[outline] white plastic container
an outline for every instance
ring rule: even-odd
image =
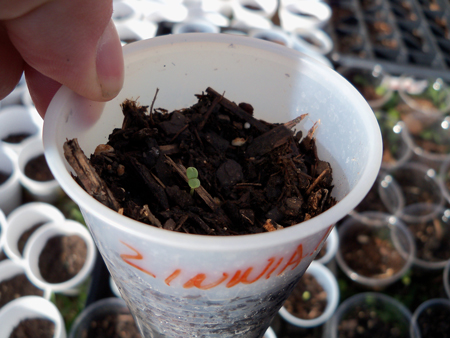
[[[41,318],[51,320],[55,326],[53,338],[66,338],[65,324],[61,314],[56,306],[50,301],[38,296],[25,296],[27,297],[22,297],[10,302],[0,309],[0,323],[2,323],[2,327],[0,331],[0,338],[9,338],[15,327],[23,320],[35,318]]]
[[[29,161],[44,154],[43,142],[41,138],[33,138],[26,142],[18,155],[18,165],[19,179],[21,184],[30,194],[34,200],[49,203],[54,203],[61,195],[61,189],[59,184],[54,178],[47,181],[38,181],[28,177],[25,173],[25,167]]]
[[[312,275],[322,287],[327,294],[327,304],[323,313],[319,317],[312,319],[304,319],[297,317],[292,314],[284,307],[281,308],[279,312],[282,318],[292,325],[305,328],[315,327],[323,324],[333,315],[339,303],[340,293],[336,277],[333,274],[326,266],[316,262],[312,262],[305,273],[308,273]]]
[[[250,19],[255,16],[265,17],[263,18],[271,19],[277,10],[278,4],[278,0],[231,0],[231,6],[233,13],[234,17],[239,20],[244,20]]]
[[[33,202],[22,205],[17,208],[8,216],[7,221],[9,226],[5,229],[4,238],[4,249],[7,256],[12,260],[22,265],[23,257],[19,250],[18,245],[19,240],[23,233],[40,223],[57,222],[63,222],[65,218],[61,211],[52,205],[40,202]]]
[[[14,143],[4,142],[5,146],[10,148],[17,153],[19,153],[26,141],[33,137],[41,137],[43,122],[41,118],[34,107],[28,107],[17,105],[14,105],[3,108],[0,112],[0,141],[11,135],[18,134],[29,134],[30,136],[18,143]]]
[[[285,31],[292,32],[296,31],[298,32],[303,30],[306,31],[323,27],[328,22],[331,17],[332,11],[330,6],[326,3],[321,1],[299,0],[292,0],[290,1],[284,1],[280,6],[279,13],[280,25]]]
[[[19,178],[19,172],[17,164],[17,154],[13,150],[6,147],[0,142],[0,172],[6,175],[9,175],[8,179],[0,185],[0,209],[7,215],[13,210],[20,205],[22,197],[22,192],[20,183]]]
[[[8,259],[0,262],[0,283],[4,282],[3,281],[11,279],[18,275],[25,274],[25,267],[21,264]],[[51,295],[51,291],[48,289],[42,289],[35,285],[37,288],[42,290],[42,297],[48,300],[49,300]]]
[[[290,35],[278,28],[274,28],[270,29],[253,29],[249,31],[248,35],[251,37],[261,39],[282,45],[292,48],[293,44],[293,41]]]
[[[47,111],[44,132],[46,156],[53,173],[64,189],[79,206],[110,272],[137,321],[144,337],[164,332],[167,337],[202,335],[226,337],[262,336],[284,300],[290,287],[295,284],[314,258],[313,254],[325,239],[336,221],[345,216],[365,196],[376,177],[381,161],[381,138],[373,112],[358,92],[337,73],[296,51],[270,42],[233,35],[196,33],[163,36],[126,45],[124,51],[126,70],[124,87],[117,97],[108,103],[93,102],[82,98],[64,87],[56,94]],[[156,104],[169,110],[190,106],[196,102],[195,94],[203,91],[209,86],[220,92],[226,91],[228,99],[237,102],[249,102],[254,106],[256,117],[275,122],[289,121],[303,113],[309,113],[309,118],[297,128],[307,132],[318,119],[322,121],[316,132],[319,157],[332,163],[334,178],[333,195],[340,201],[335,207],[306,222],[278,231],[247,236],[217,237],[182,234],[149,226],[120,215],[90,197],[72,178],[63,154],[64,141],[76,137],[85,153],[90,155],[98,144],[105,143],[113,128],[120,126],[124,118],[119,105],[127,98],[139,98],[141,105],[151,104],[155,90],[159,88]]]
[[[205,20],[199,19],[191,19],[175,24],[172,29],[172,34],[193,33],[219,33],[220,31],[219,27]]]
[[[95,264],[96,254],[96,249],[95,244],[89,232],[86,227],[79,223],[71,220],[67,220],[63,222],[57,222],[47,223],[34,232],[25,246],[24,257],[24,262],[27,276],[34,284],[44,289],[49,289],[53,292],[58,292],[68,294],[76,294],[80,291],[76,288],[85,281],[90,275]],[[41,275],[39,265],[39,258],[45,246],[50,239],[56,236],[70,236],[73,235],[78,236],[83,239],[86,245],[87,249],[86,261],[81,269],[75,276],[68,280],[60,283],[51,283],[46,281]]]
[[[7,223],[6,218],[4,213],[0,208],[0,254],[3,250],[4,245],[3,241],[5,240],[3,240],[6,229]]]
[[[338,231],[335,226],[332,231],[330,233],[325,242],[326,246],[325,250],[325,254],[320,258],[315,260],[315,262],[319,263],[324,265],[329,263],[335,256],[339,247],[339,238]]]

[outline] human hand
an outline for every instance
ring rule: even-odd
[[[115,97],[122,87],[124,69],[121,45],[116,29],[111,19],[112,11],[112,0],[0,0],[0,100],[8,95],[15,87],[24,71],[29,91],[38,112],[43,116],[52,98],[62,84],[83,96],[96,101],[106,101]]]

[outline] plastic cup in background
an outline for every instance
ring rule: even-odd
[[[411,141],[409,133],[403,121],[400,120],[386,113],[376,112],[375,114],[379,123],[383,139],[383,158],[381,167],[387,170],[391,170],[409,161],[413,153],[410,141]]]
[[[172,31],[173,34],[190,33],[219,33],[221,28],[205,20],[194,19],[189,20],[178,23],[173,26]]]
[[[4,142],[5,146],[10,148],[17,153],[19,153],[25,143],[31,138],[41,137],[43,123],[42,119],[38,114],[35,108],[16,105],[3,108],[0,112],[0,139]],[[9,141],[11,142],[4,141],[8,136],[23,135],[23,140],[16,142]]]
[[[325,323],[334,313],[339,304],[340,293],[336,277],[333,274],[328,268],[321,264],[313,261],[305,273],[307,274],[311,274],[323,288],[327,295],[327,304],[322,314],[316,318],[312,319],[306,319],[300,318],[292,314],[283,306],[279,312],[280,316],[290,324],[298,327],[309,328],[319,326]]]
[[[381,137],[373,112],[356,90],[336,72],[293,50],[270,42],[231,35],[195,33],[162,36],[124,46],[126,70],[124,87],[117,97],[108,103],[93,102],[83,98],[64,87],[57,93],[47,112],[44,130],[44,143],[49,166],[65,191],[79,205],[108,269],[135,318],[144,337],[162,334],[169,336],[261,337],[296,283],[314,258],[315,254],[337,221],[346,215],[365,196],[377,175],[381,161]],[[75,137],[88,157],[98,144],[106,143],[111,131],[122,124],[123,116],[119,105],[127,98],[139,98],[141,104],[150,105],[158,87],[157,105],[171,111],[196,104],[196,96],[209,86],[220,92],[226,91],[228,99],[237,102],[247,102],[253,105],[256,117],[272,122],[286,122],[304,113],[310,114],[298,128],[305,134],[319,118],[321,122],[315,133],[319,157],[331,163],[334,176],[333,196],[339,201],[336,206],[306,222],[277,231],[246,236],[219,237],[184,234],[149,226],[120,215],[89,196],[73,179],[63,154],[63,143]]]
[[[403,194],[399,186],[391,175],[382,170],[378,174],[377,178],[369,192],[355,209],[349,212],[349,215],[358,220],[364,223],[369,223],[378,222],[378,218],[367,218],[365,212],[369,211],[374,212],[381,212],[396,216],[400,214],[404,208],[405,202]]]
[[[0,331],[0,338],[9,338],[14,329],[22,320],[38,318],[46,319],[52,321],[54,324],[54,334],[52,338],[66,338],[66,334],[64,320],[59,310],[53,303],[46,299],[38,296],[25,296],[27,297],[22,297],[10,302],[0,309],[0,323],[2,323],[2,328]]]
[[[382,321],[379,325],[388,325],[395,329],[401,331],[396,334],[399,336],[406,337],[410,329],[412,315],[409,309],[395,299],[382,293],[374,292],[365,292],[354,295],[342,302],[335,313],[325,325],[322,338],[337,338],[343,336],[338,334],[342,320],[358,320],[359,316],[362,311],[373,311],[375,315]],[[366,332],[364,336],[371,337],[370,333]],[[366,330],[362,326],[359,330]],[[353,328],[357,330],[357,324]],[[344,336],[347,336],[345,332]]]
[[[426,271],[443,269],[450,260],[450,256],[447,249],[450,239],[450,210],[442,206],[437,208],[437,213],[433,218],[424,220],[422,214],[428,214],[430,207],[424,204],[416,204],[405,208],[405,213],[409,215],[409,221],[404,221],[410,231],[416,243],[416,252],[413,263],[416,266]],[[413,218],[417,214],[417,219]]]
[[[260,39],[268,41],[289,47],[291,48],[293,45],[293,41],[292,39],[287,33],[280,29],[274,28],[270,29],[253,29],[248,32],[248,35],[251,37]]]
[[[449,260],[446,265],[443,272],[443,278],[444,288],[446,292],[448,298],[450,298],[450,260]]]
[[[303,30],[306,31],[313,29],[320,28],[326,25],[326,23],[330,20],[332,12],[331,8],[327,3],[320,1],[298,0],[291,0],[287,1],[281,1],[279,10],[280,26],[286,31],[291,32]]]
[[[339,236],[336,227],[334,227],[332,231],[330,233],[321,250],[325,250],[325,252],[323,256],[319,258],[316,256],[315,262],[325,265],[329,263],[335,256],[337,252],[339,245]]]
[[[313,52],[323,55],[325,55],[331,52],[333,48],[334,44],[330,36],[321,29],[311,29],[306,31],[302,30],[297,32],[293,32],[291,35],[294,41],[294,44],[299,44],[305,49],[309,49]]]
[[[31,202],[22,205],[9,214],[7,221],[8,226],[5,230],[4,237],[4,249],[7,256],[12,260],[21,264],[23,260],[23,256],[19,249],[19,241],[23,234],[39,224],[42,224],[50,222],[63,222],[65,218],[62,212],[52,205],[41,202]]]
[[[259,16],[267,19],[271,19],[276,12],[278,7],[278,0],[231,0],[231,6],[234,18],[245,21],[255,16]]]
[[[83,225],[77,222],[70,220],[48,223],[36,230],[31,236],[25,247],[24,256],[24,263],[27,276],[34,284],[44,289],[48,289],[56,293],[62,293],[68,295],[75,295],[79,293],[78,287],[89,278],[95,264],[97,251],[93,240],[87,228]],[[57,236],[78,236],[85,242],[87,251],[86,254],[86,259],[83,266],[77,274],[68,280],[58,283],[52,283],[45,280],[41,274],[39,260],[43,250],[49,240]]]
[[[263,337],[264,338],[277,338],[277,337],[274,331],[270,326],[265,333]]]
[[[6,218],[4,213],[1,208],[0,211],[0,257],[2,254],[4,245],[3,240],[4,242],[3,238],[6,230],[7,223]]]
[[[42,138],[33,138],[26,142],[18,155],[18,165],[19,179],[21,184],[31,196],[34,200],[49,203],[54,203],[61,195],[62,191],[60,185],[54,178],[44,181],[39,181],[27,176],[25,168],[30,161],[44,155],[44,150]],[[43,168],[44,169],[48,170],[45,162]]]
[[[340,246],[336,255],[336,261],[341,269],[349,279],[361,285],[375,289],[381,289],[393,283],[401,278],[408,270],[411,266],[413,262],[415,254],[415,245],[414,240],[406,225],[400,220],[393,216],[387,214],[376,212],[366,212],[362,214],[369,222],[362,222],[353,218],[349,218],[342,223],[339,228],[339,240]],[[381,271],[377,274],[373,275],[365,275],[359,270],[362,268],[366,269],[378,263],[387,265],[387,258],[393,259],[391,262],[394,267],[386,266],[385,271]],[[351,254],[355,255],[359,253],[359,261],[350,263],[345,252],[348,244],[357,244]],[[387,249],[379,244],[383,240],[393,251],[388,255],[384,253]],[[373,252],[375,244],[378,252]],[[370,257],[370,262],[366,262],[368,257]],[[366,261],[362,267],[362,260]],[[375,272],[375,266],[371,269]]]
[[[21,274],[25,275],[25,270],[24,265],[8,259],[0,262],[0,283],[5,282],[3,281],[9,280]],[[43,293],[35,296],[40,296],[46,299],[46,300],[50,300],[51,294],[51,290],[41,288],[36,285],[34,286]],[[18,296],[24,297],[25,295],[19,293],[18,291]],[[29,289],[27,287],[28,295],[31,295]],[[22,287],[24,285],[19,285]],[[28,282],[32,283],[31,281]]]
[[[17,164],[17,154],[13,150],[6,147],[0,141],[0,173],[6,177],[7,175],[8,177],[4,182],[0,184],[0,209],[7,215],[13,210],[21,204],[22,196],[22,191],[20,182],[19,177],[19,172]]]
[[[422,163],[414,162],[406,162],[406,163],[389,171],[389,173],[398,184],[404,197],[405,205],[398,215],[405,221],[411,221],[413,222],[429,220],[436,216],[440,208],[444,203],[444,199],[438,179],[437,173],[434,169],[430,168]],[[422,204],[420,215],[416,213],[411,214],[414,210],[415,204]]]
[[[439,169],[438,183],[439,183],[441,190],[442,193],[447,203],[450,203],[450,159],[448,159],[442,163],[440,168]]]
[[[410,328],[410,335],[412,338],[433,337],[437,337],[442,334],[448,334],[449,326],[448,321],[450,317],[450,300],[443,298],[434,298],[426,301],[417,307],[412,316]],[[432,317],[433,322],[431,323],[426,319],[422,321],[421,317],[429,318]]]
[[[91,321],[102,317],[106,315],[129,315],[130,311],[125,303],[122,299],[114,297],[109,297],[97,301],[91,304],[84,309],[78,316],[73,323],[69,334],[69,338],[81,338],[85,337],[86,333],[85,331],[89,330],[91,327]]]

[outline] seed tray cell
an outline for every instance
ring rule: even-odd
[[[376,64],[381,65],[387,72],[398,75],[404,74],[441,77],[450,82],[450,1],[444,0],[328,0],[333,12],[332,18],[327,28],[335,44],[334,48],[330,55],[331,59],[340,66],[349,66],[365,68],[369,68]]]

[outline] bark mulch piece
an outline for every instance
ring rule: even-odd
[[[45,181],[49,181],[55,179],[49,168],[44,155],[40,155],[34,158],[33,158],[25,165],[24,172],[26,176],[33,180],[38,181],[44,182]]]
[[[296,286],[291,294],[285,302],[283,306],[285,307],[288,312],[297,317],[302,319],[309,320],[316,318],[322,315],[327,305],[327,296],[326,292],[320,284],[312,274],[305,273]]]
[[[42,278],[50,283],[62,283],[74,277],[82,268],[86,260],[87,254],[87,247],[85,241],[80,237],[76,235],[69,236],[55,236],[49,239],[43,249],[39,257],[39,267]]]
[[[54,335],[55,324],[50,320],[42,318],[32,318],[30,319],[22,320],[14,329],[9,338],[52,338]]]
[[[88,160],[75,139],[69,140],[64,145],[65,157],[76,173],[75,179],[89,194],[107,206],[130,218],[165,229],[187,233],[209,235],[236,235],[258,233],[276,230],[308,220],[335,205],[336,201],[331,195],[332,187],[332,169],[329,163],[318,159],[314,135],[317,124],[302,139],[302,133],[293,131],[293,127],[305,118],[306,114],[283,124],[274,124],[253,118],[253,107],[247,103],[236,104],[210,88],[204,93],[196,95],[199,101],[189,108],[168,112],[161,108],[156,109],[140,106],[135,101],[125,100],[122,105],[124,117],[122,128],[113,130],[106,145],[99,145]],[[201,186],[191,192],[185,170],[189,167],[196,167]]]
[[[100,337],[117,338],[141,338],[141,335],[137,327],[131,314],[106,314],[93,319],[90,323],[88,328],[81,333],[81,338],[96,338]]]
[[[15,276],[9,279],[4,280],[0,282],[0,308],[11,301],[17,298],[24,296],[33,296],[31,295],[39,296],[43,296],[43,291],[32,284],[28,279],[24,273]]]

